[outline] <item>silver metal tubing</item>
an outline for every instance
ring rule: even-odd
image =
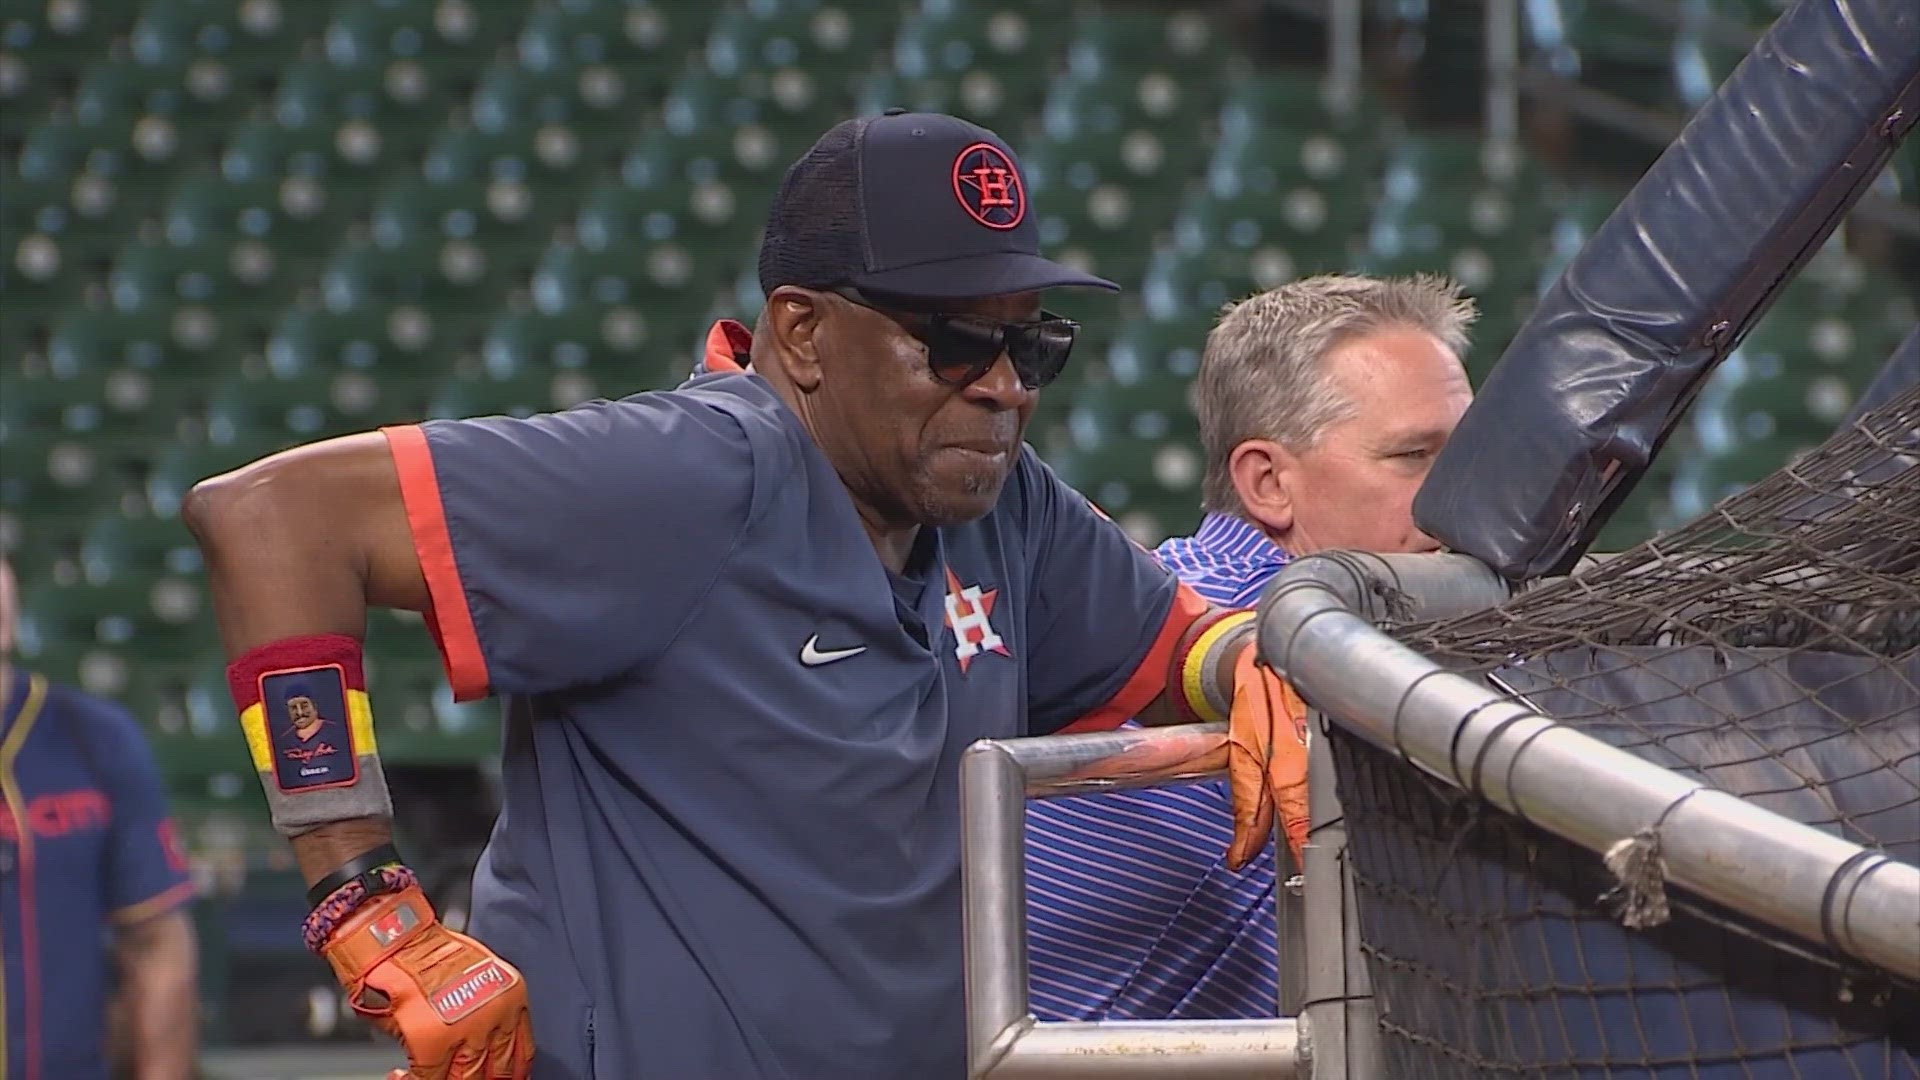
[[[1332,1080],[1373,1080],[1382,1075],[1377,1006],[1363,952],[1357,905],[1346,857],[1347,837],[1344,814],[1337,795],[1331,746],[1323,735],[1327,719],[1316,711],[1310,718],[1317,736],[1310,741],[1309,839],[1303,855],[1305,904],[1310,917],[1305,943],[1304,1017],[1313,1027],[1315,1076]]]
[[[991,1074],[997,1080],[1084,1078],[1091,1080],[1162,1077],[1184,1080],[1235,1080],[1258,1077],[1264,1080],[1286,1080],[1309,1075],[1294,1063],[1299,1055],[1299,1031],[1293,1019],[1238,1021],[1163,1021],[1026,1023]]]
[[[1487,72],[1485,114],[1486,133],[1489,143],[1509,145],[1519,137],[1518,108],[1518,72],[1520,64],[1519,33],[1520,20],[1519,0],[1488,0],[1485,16],[1485,40]]]
[[[1657,825],[1668,881],[1764,923],[1910,979],[1920,976],[1920,867],[1904,864],[1664,769],[1555,722],[1473,680],[1451,673],[1388,637],[1347,608],[1338,578],[1304,560],[1282,572],[1261,603],[1259,642],[1262,657],[1336,723],[1446,782],[1598,854]]]
[[[1148,1076],[1280,1080],[1303,1076],[1305,1049],[1294,1020],[1204,1022],[1152,1021],[1040,1024],[1030,1014],[1024,843],[1026,798],[1167,785],[1220,775],[1225,766],[1225,724],[1214,724],[977,742],[965,752],[961,764],[963,915],[969,1075],[975,1078]]]

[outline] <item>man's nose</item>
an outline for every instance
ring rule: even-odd
[[[1010,410],[1020,408],[1032,400],[1037,391],[1026,387],[1020,379],[1008,355],[1003,352],[985,373],[966,387],[964,392],[972,399],[994,408]]]

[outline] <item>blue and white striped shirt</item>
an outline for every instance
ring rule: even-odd
[[[1231,803],[1224,781],[1042,801],[1029,804],[1027,831],[1031,1009],[1039,1020],[1166,1019],[1251,1019],[1275,1016],[1279,997],[1274,891],[1276,876],[1272,846],[1240,874],[1227,869],[1223,860],[1232,836]],[[1287,560],[1285,552],[1249,523],[1209,513],[1194,536],[1168,540],[1155,551],[1159,559],[1208,600],[1229,607],[1249,607]]]

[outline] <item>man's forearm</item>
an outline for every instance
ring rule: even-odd
[[[306,883],[309,887],[355,858],[392,841],[391,822],[380,818],[359,818],[325,824],[292,839],[290,843],[297,863]]]
[[[391,463],[380,435],[361,435],[291,451],[197,486],[183,509],[183,518],[201,548],[216,614],[230,661],[278,640],[328,634],[362,639],[369,604],[421,609],[426,606],[424,582],[415,563]],[[379,817],[345,817],[312,827],[290,825],[292,852],[310,885],[356,857],[391,840],[389,822]]]
[[[121,930],[118,946],[123,972],[124,1013],[130,1030],[133,1058],[133,1075],[139,1080],[186,1080],[194,1075],[197,1038],[197,997],[195,940],[191,923],[185,911],[173,911]]]
[[[1234,691],[1234,663],[1240,652],[1254,642],[1254,621],[1217,605],[1209,605],[1207,612],[1197,619],[1175,648],[1168,671],[1168,688],[1137,714],[1136,720],[1150,727],[1195,722],[1197,710],[1187,703],[1189,668],[1196,677],[1195,688],[1224,719]]]

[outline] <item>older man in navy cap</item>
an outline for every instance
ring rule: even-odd
[[[838,124],[789,170],[771,213],[758,268],[767,299],[756,326],[716,325],[702,374],[681,387],[524,419],[434,421],[300,447],[196,487],[185,514],[201,544],[233,666],[232,683],[274,816],[314,886],[306,940],[329,960],[359,1006],[405,1043],[415,1076],[941,1078],[965,1074],[959,902],[958,758],[973,741],[1147,721],[1234,718],[1240,861],[1250,859],[1299,792],[1270,784],[1266,762],[1299,763],[1292,726],[1269,704],[1278,688],[1252,661],[1250,613],[1212,609],[1055,476],[1021,442],[1038,393],[1067,363],[1077,327],[1040,306],[1044,289],[1112,285],[1045,259],[1016,157],[993,133],[950,116],[897,112]],[[476,876],[470,938],[439,925],[392,844],[358,647],[371,604],[425,612],[458,697],[506,696],[505,807]],[[289,671],[338,680],[342,772],[287,786],[268,769],[288,724],[258,687]]]

